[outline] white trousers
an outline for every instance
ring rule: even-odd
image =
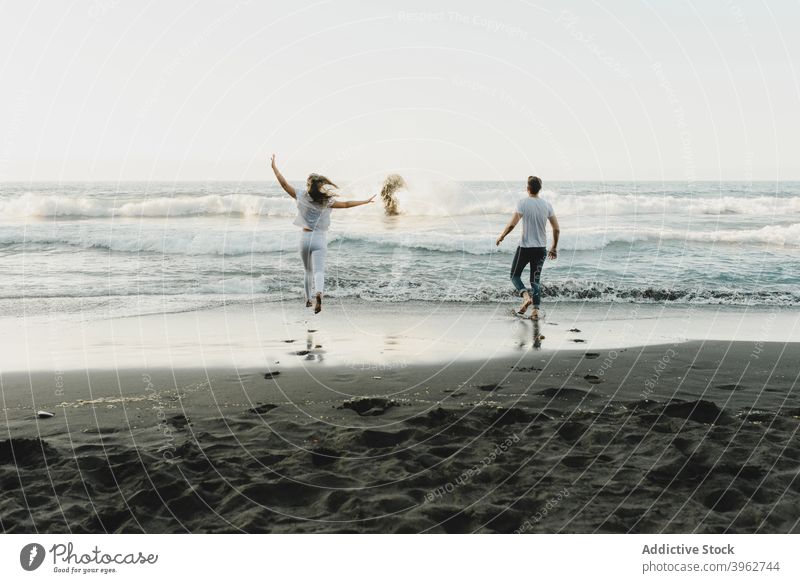
[[[302,231],[300,243],[300,251],[305,270],[304,283],[304,287],[307,301],[313,299],[317,293],[324,293],[324,281],[326,254],[326,231]]]

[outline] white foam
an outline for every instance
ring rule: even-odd
[[[293,231],[274,231],[267,228],[248,230],[199,228],[195,229],[145,228],[84,229],[62,228],[56,233],[51,229],[16,228],[0,230],[0,245],[26,245],[65,246],[87,249],[98,248],[127,253],[150,252],[168,255],[243,255],[284,251],[295,253],[298,235]],[[674,244],[698,242],[796,248],[800,246],[800,223],[788,225],[765,226],[757,229],[727,229],[708,231],[697,231],[693,229],[648,228],[588,227],[566,231],[558,245],[562,251],[584,251],[599,250],[614,244],[627,244],[634,247],[639,243]],[[510,254],[516,250],[516,239],[513,235],[500,247],[495,246],[495,233],[419,231],[363,232],[333,230],[328,236],[330,250],[335,251],[339,245],[355,243],[410,252],[414,250],[479,255],[498,253]]]
[[[295,202],[286,195],[222,194],[155,196],[133,201],[110,194],[74,195],[29,192],[0,198],[0,218],[83,218],[237,216],[292,217],[296,211]],[[553,203],[557,216],[602,218],[608,216],[663,215],[667,217],[686,215],[735,215],[777,217],[800,214],[800,197],[752,195],[724,196],[669,193],[621,194],[617,193],[577,194],[545,188],[541,196]],[[400,211],[402,215],[437,217],[504,215],[513,212],[517,200],[525,195],[523,190],[510,185],[506,188],[497,185],[485,186],[408,178],[408,187],[397,192]],[[379,191],[380,185],[351,186],[344,191],[358,198]],[[374,217],[382,214],[381,204],[361,210]]]
[[[293,216],[296,211],[295,203],[288,197],[280,198],[241,194],[163,197],[156,197],[134,202],[119,201],[114,198],[106,198],[27,193],[20,196],[0,200],[0,217],[12,218],[39,217],[107,218],[116,217],[179,217],[202,216]]]

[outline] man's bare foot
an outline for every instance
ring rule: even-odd
[[[523,296],[523,302],[521,306],[518,311],[518,314],[523,315],[524,315],[528,308],[532,303],[532,300],[530,296],[531,295],[525,294]]]
[[[538,308],[534,308],[531,314],[530,319],[533,320],[538,320],[539,318],[539,310]]]
[[[322,297],[320,293],[319,292],[316,296],[316,302],[314,308],[314,313],[316,314],[320,312],[322,308]]]

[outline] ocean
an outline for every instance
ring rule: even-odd
[[[154,183],[9,183],[0,185],[0,316],[87,318],[188,311],[232,303],[302,302],[302,269],[298,251],[299,229],[292,224],[295,203],[273,182]],[[544,306],[556,302],[718,304],[752,306],[795,306],[800,300],[800,182],[771,183],[547,182],[541,196],[553,203],[562,231],[558,261],[547,261],[543,274]],[[386,217],[380,204],[334,211],[328,246],[327,296],[371,302],[514,302],[508,270],[520,234],[514,231],[498,249],[494,242],[524,191],[524,182],[439,182],[405,177],[409,188],[398,193],[400,216]],[[378,184],[354,184],[343,190],[349,199],[379,192]]]

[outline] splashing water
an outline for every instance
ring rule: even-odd
[[[407,187],[406,183],[402,176],[395,174],[390,174],[384,181],[380,194],[384,205],[385,213],[388,216],[394,216],[399,214],[399,205],[395,193],[400,189]]]

